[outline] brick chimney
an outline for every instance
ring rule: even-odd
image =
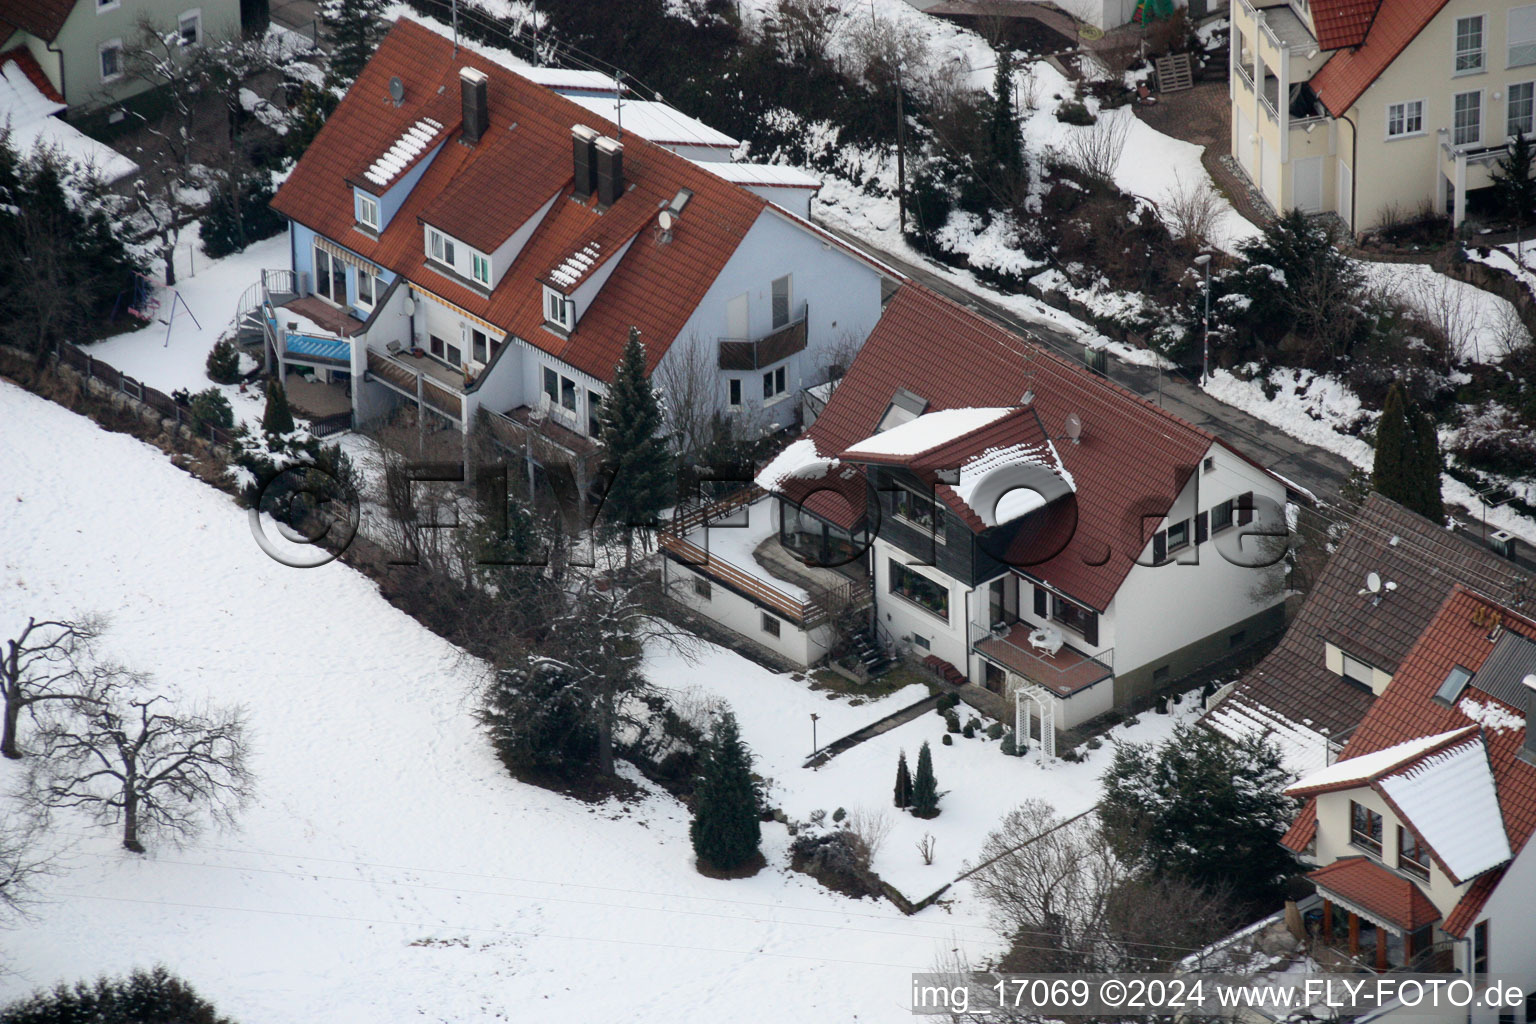
[[[470,145],[476,145],[489,128],[488,95],[488,76],[483,72],[473,68],[465,67],[460,72],[462,103],[462,141]]]
[[[596,144],[600,136],[597,131],[585,125],[572,125],[574,180],[573,198],[585,203],[596,191],[597,179],[597,163]]]
[[[610,207],[623,195],[625,188],[623,172],[623,145],[615,140],[603,136],[596,142],[597,166],[597,179],[599,203],[603,207]]]

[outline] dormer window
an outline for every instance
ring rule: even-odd
[[[450,268],[454,268],[456,257],[454,242],[441,232],[428,228],[428,254],[431,259]]]
[[[358,224],[377,232],[380,226],[379,205],[377,200],[358,191],[355,195],[355,216]]]
[[[569,298],[546,286],[544,290],[545,299],[544,304],[546,321],[551,324],[567,331],[571,329],[575,320],[574,302]]]
[[[472,275],[475,281],[489,287],[491,283],[491,263],[489,257],[478,253],[472,253]]]

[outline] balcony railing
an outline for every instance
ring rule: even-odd
[[[808,342],[807,324],[809,304],[802,304],[798,317],[757,340],[719,338],[719,370],[748,371],[771,365],[805,349]]]
[[[579,468],[589,475],[597,469],[601,461],[601,451],[597,443],[547,416],[539,416],[537,410],[524,406],[502,413],[487,409],[492,437],[505,448],[528,455],[543,465],[566,464]]]
[[[1057,696],[1067,696],[1114,676],[1112,648],[1095,655],[1089,655],[1064,643],[1053,655],[1047,649],[1029,644],[1028,637],[1035,627],[1022,621],[991,629],[976,623],[970,623],[971,648],[987,660],[1004,669],[1042,686]]]
[[[463,396],[421,369],[412,366],[373,349],[367,351],[367,370],[376,379],[409,398],[417,399],[423,406],[458,421],[463,421]]]

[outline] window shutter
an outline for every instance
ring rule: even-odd
[[[1153,555],[1154,563],[1159,564],[1166,560],[1167,554],[1167,539],[1165,531],[1159,531],[1153,535]]]
[[[1237,525],[1246,525],[1252,522],[1254,517],[1254,495],[1252,491],[1241,494],[1237,500]]]
[[[1043,619],[1048,617],[1048,603],[1047,591],[1043,588],[1036,586],[1034,589],[1034,611],[1037,616]]]
[[[1208,539],[1209,533],[1209,512],[1201,512],[1196,516],[1195,523],[1195,536],[1194,540],[1196,545],[1203,543]]]
[[[1091,646],[1097,646],[1099,641],[1098,637],[1099,629],[1099,616],[1097,612],[1090,611],[1083,630],[1083,638],[1086,643]]]

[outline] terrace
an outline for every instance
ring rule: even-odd
[[[1030,643],[1032,627],[1025,623],[1015,623],[990,629],[972,623],[972,650],[992,664],[1040,686],[1056,696],[1068,697],[1113,676],[1113,651],[1109,650],[1094,657],[1063,644],[1052,654],[1046,646]]]

